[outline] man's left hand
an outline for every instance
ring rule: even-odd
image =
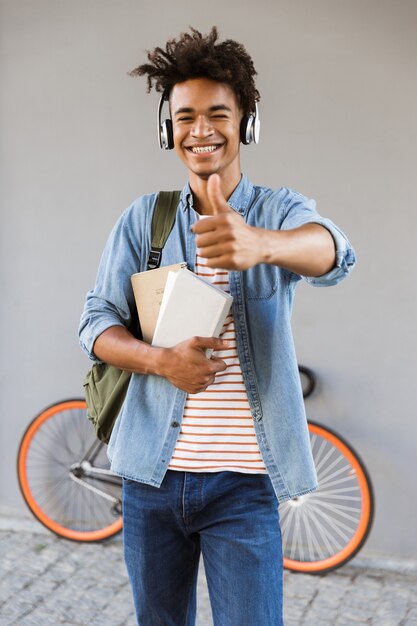
[[[260,240],[256,228],[246,224],[243,218],[228,205],[222,193],[220,185],[220,178],[216,173],[209,177],[207,185],[209,198],[213,211],[213,215],[198,221],[193,227],[193,231],[196,235],[196,243],[199,255],[207,259],[207,266],[214,268],[219,268],[231,270],[245,270],[261,262]]]

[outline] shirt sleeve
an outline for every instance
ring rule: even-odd
[[[320,216],[316,209],[316,204],[314,200],[309,199],[298,193],[290,190],[286,190],[286,195],[283,201],[285,211],[285,215],[281,225],[281,230],[289,230],[294,229],[309,223],[316,223],[321,225],[329,231],[334,241],[336,250],[336,259],[335,266],[327,273],[319,277],[299,276],[294,273],[294,278],[302,278],[308,283],[314,286],[329,286],[336,285],[350,273],[356,262],[356,257],[355,252],[345,234],[330,220]]]
[[[131,282],[131,275],[140,271],[140,260],[141,248],[146,247],[145,242],[140,240],[140,221],[137,214],[144,208],[135,203],[124,212],[113,229],[107,241],[100,261],[95,285],[93,289],[87,293],[84,309],[81,318],[79,328],[79,338],[80,344],[85,353],[95,362],[100,362],[93,350],[95,339],[107,329],[113,326],[123,326],[129,328],[134,334],[138,327],[136,308]]]

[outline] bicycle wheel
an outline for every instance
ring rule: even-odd
[[[310,420],[308,424],[313,455],[318,477],[319,487],[315,492],[301,496],[280,505],[280,512],[283,543],[284,567],[290,570],[308,573],[321,573],[338,568],[351,559],[363,546],[371,529],[374,511],[374,502],[372,485],[367,471],[363,463],[351,446],[334,431]]]
[[[86,402],[81,399],[71,399],[51,405],[35,417],[28,427],[20,443],[17,462],[18,480],[23,497],[30,510],[41,523],[59,536],[76,541],[94,542],[102,540],[112,536],[122,529],[121,509],[121,480],[110,473],[104,445],[96,439],[95,434],[86,416]]]

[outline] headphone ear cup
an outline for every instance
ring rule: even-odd
[[[173,131],[172,123],[171,119],[167,118],[161,125],[160,133],[161,135],[161,147],[168,150],[174,148]]]
[[[253,127],[254,119],[253,115],[247,115],[242,118],[240,128],[240,136],[241,142],[245,145],[250,144],[253,140]]]
[[[244,116],[242,119],[240,127],[240,139],[243,144],[247,145],[253,142],[257,145],[259,143],[260,133],[260,124],[259,111],[257,103],[255,101],[255,112]]]

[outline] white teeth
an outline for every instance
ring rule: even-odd
[[[218,146],[212,145],[213,146],[196,147],[192,147],[192,152],[197,153],[203,153],[212,152],[217,149]]]

